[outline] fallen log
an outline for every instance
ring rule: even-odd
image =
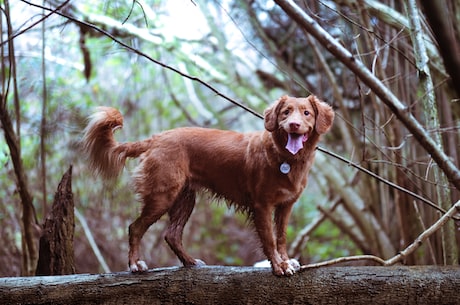
[[[352,267],[334,267],[311,269],[298,273],[291,277],[275,277],[268,268],[207,266],[198,268],[181,268],[177,267],[154,269],[142,274],[133,274],[126,272],[103,274],[82,274],[59,276],[48,276],[0,278],[0,304],[7,304],[197,304],[370,304],[374,305],[385,304],[460,304],[460,268],[456,266],[440,267],[436,266]]]

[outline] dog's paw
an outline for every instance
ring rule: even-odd
[[[289,264],[290,264],[293,269],[294,267],[295,272],[299,271],[301,268],[301,266],[298,260],[296,259],[289,259]]]
[[[148,266],[147,265],[144,261],[140,260],[139,260],[135,263],[130,265],[129,268],[132,273],[135,273],[144,272],[148,270]]]
[[[196,259],[194,260],[195,262],[193,266],[197,267],[204,266],[207,264],[202,260],[200,259]]]
[[[300,270],[300,266],[299,262],[295,259],[290,259],[282,262],[280,265],[281,272],[275,272],[276,275],[292,276],[294,274],[298,271]]]
[[[199,259],[190,259],[192,260],[183,263],[184,267],[198,267],[205,266],[206,264],[205,262]]]

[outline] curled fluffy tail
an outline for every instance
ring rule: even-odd
[[[116,178],[122,170],[125,164],[126,158],[131,157],[137,157],[147,150],[151,141],[149,140],[131,143],[118,143],[114,138],[113,134],[115,130],[123,127],[123,117],[117,109],[109,107],[98,107],[96,112],[89,117],[89,122],[84,130],[84,134],[82,142],[84,151],[88,158],[90,169],[96,174],[101,176],[106,179]]]

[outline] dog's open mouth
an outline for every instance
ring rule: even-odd
[[[285,148],[294,155],[295,154],[301,149],[303,148],[303,143],[307,141],[308,139],[308,134],[303,134],[292,133],[288,133],[288,140]]]

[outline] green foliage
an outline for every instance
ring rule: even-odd
[[[87,117],[97,105],[117,107],[124,115],[124,128],[115,135],[119,141],[135,141],[170,128],[192,125],[246,131],[264,128],[261,120],[231,104],[200,83],[154,63],[141,55],[126,49],[94,29],[86,26],[84,36],[80,25],[56,14],[45,21],[45,42],[37,26],[15,37],[18,91],[20,100],[20,133],[21,155],[40,223],[46,218],[43,202],[46,197],[49,206],[62,175],[70,165],[74,166],[73,187],[77,207],[86,217],[103,255],[114,270],[124,270],[127,247],[127,228],[137,215],[141,207],[130,185],[130,176],[139,161],[128,161],[125,172],[114,182],[104,183],[90,173],[78,145]],[[74,3],[66,11],[75,18],[86,21],[154,59],[210,85],[222,93],[261,113],[273,101],[283,94],[304,95],[311,90],[336,106],[339,125],[324,140],[332,143],[331,147],[360,161],[363,165],[390,179],[406,183],[409,188],[434,193],[422,177],[428,177],[431,162],[415,142],[387,109],[363,88],[355,76],[330,54],[307,40],[305,34],[274,3],[237,0],[223,3],[197,0],[182,3],[188,19],[176,21],[171,2],[158,0],[126,2],[85,0]],[[416,108],[421,93],[415,89],[416,73],[407,58],[400,58],[398,53],[412,54],[404,35],[385,36],[395,31],[374,15],[375,29],[364,33],[371,25],[356,27],[356,10],[343,9],[346,18],[317,2],[307,10],[317,9],[323,26],[366,62],[377,65],[375,71],[382,74],[403,98],[413,102],[411,110],[423,118],[423,112]],[[184,234],[184,242],[192,254],[212,264],[247,265],[264,258],[258,248],[257,238],[245,215],[229,210],[225,204],[215,204],[204,195],[199,201]],[[334,164],[343,188],[349,188],[366,205],[356,208],[365,215],[363,222],[373,218],[389,231],[384,233],[399,248],[399,232],[393,212],[406,204],[406,199],[357,175],[346,166],[340,169]],[[14,171],[5,139],[0,136],[0,221],[7,224],[5,244],[16,254],[20,246],[19,224],[20,214]],[[362,252],[358,246],[332,222],[327,220],[314,230],[301,254],[303,261],[313,262]],[[306,191],[294,208],[287,234],[289,244],[297,237],[299,231],[319,216],[317,205],[328,205],[329,199],[339,193],[323,173],[310,180]],[[163,235],[168,220],[164,217],[148,231],[142,252],[151,266],[177,264],[177,258],[164,246]],[[14,12],[26,12],[13,23],[15,34],[43,12],[19,1],[12,4]],[[92,253],[81,227],[77,222],[76,251],[81,254]],[[80,271],[97,272],[99,267],[92,255],[79,255]],[[40,166],[42,135],[45,142],[46,177],[42,177]],[[44,80],[46,84],[45,134],[41,135]],[[8,111],[15,118],[11,81],[7,100]],[[374,45],[365,46],[378,31],[379,54],[373,52]],[[349,224],[359,216],[335,214]],[[432,211],[423,211],[428,224],[434,219]],[[6,78],[10,75],[10,66],[5,64],[2,73]],[[85,65],[83,49],[88,51],[90,62]],[[43,178],[48,185],[47,194],[42,194]],[[42,62],[46,65],[46,78],[42,77]],[[407,163],[414,167],[401,175]],[[438,79],[440,91],[446,79]],[[331,70],[331,78],[325,74],[326,67]],[[361,232],[363,239],[373,233]],[[193,22],[201,26],[197,29],[192,29]],[[448,97],[447,90],[437,94]],[[85,69],[92,71],[85,78]],[[10,275],[0,268],[0,274]],[[45,55],[42,59],[43,42]]]

